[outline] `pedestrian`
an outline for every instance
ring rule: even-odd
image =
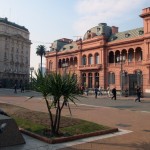
[[[125,97],[128,97],[128,89],[126,87],[125,92]]]
[[[99,86],[99,95],[103,95],[102,92],[102,87]]]
[[[135,99],[135,103],[138,99],[139,102],[141,102],[140,97],[141,99],[141,89],[138,85],[136,90],[137,98]]]
[[[107,90],[107,96],[110,97],[110,87],[108,85]]]
[[[82,96],[84,92],[84,86],[82,85],[80,89],[81,91]]]
[[[25,85],[21,84],[21,92],[24,92],[24,86]]]
[[[112,93],[114,95],[110,98],[116,100],[116,90],[115,86],[112,90]]]
[[[98,91],[99,91],[97,87],[95,89],[95,98],[97,98]]]
[[[14,89],[14,93],[17,93],[17,84],[15,82]]]

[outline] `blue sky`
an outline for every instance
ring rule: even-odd
[[[143,25],[143,20],[139,16],[141,13],[143,8],[150,7],[150,0],[0,0],[1,9],[0,10],[0,17],[7,17],[9,21],[11,21],[23,26],[24,26],[29,30],[30,34],[30,39],[33,44],[31,46],[31,57],[30,66],[36,68],[40,62],[40,57],[36,55],[36,47],[39,45],[45,45],[48,51],[49,47],[54,40],[61,38],[68,38],[76,40],[77,36],[84,36],[85,32],[89,29],[103,22],[107,23],[107,25],[111,26],[115,26],[119,27],[119,32],[124,31],[144,26]]]

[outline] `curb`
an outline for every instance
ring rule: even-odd
[[[116,132],[120,131],[117,129],[119,128],[114,128],[100,131],[88,133],[76,135],[67,137],[61,137],[53,139],[48,138],[37,134],[31,132],[23,129],[24,128],[19,128],[20,131],[25,134],[32,137],[47,143],[52,144],[67,142],[80,139],[85,138],[91,137],[93,136],[97,136],[101,135],[108,134]]]

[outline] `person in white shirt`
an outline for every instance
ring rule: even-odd
[[[103,95],[102,92],[102,87],[99,86],[99,95]]]
[[[107,89],[107,93],[108,97],[112,96],[110,94],[110,87],[108,85]]]

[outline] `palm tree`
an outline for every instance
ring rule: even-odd
[[[74,75],[68,74],[63,75],[55,73],[49,74],[45,74],[43,75],[39,69],[39,72],[37,73],[35,78],[33,78],[33,83],[35,90],[39,92],[43,95],[43,99],[45,100],[47,108],[49,115],[51,132],[52,136],[57,135],[59,134],[59,130],[61,117],[61,112],[64,107],[64,106],[68,106],[70,112],[71,114],[71,110],[69,104],[70,101],[74,103],[75,105],[75,100],[77,100],[78,90],[77,81]],[[52,112],[52,110],[53,108],[55,113],[53,116]],[[54,97],[52,98],[54,99],[49,100],[50,96]]]
[[[38,45],[38,47],[36,49],[36,54],[41,57],[41,73],[42,71],[42,57],[45,56],[46,50],[45,46],[43,45]]]

